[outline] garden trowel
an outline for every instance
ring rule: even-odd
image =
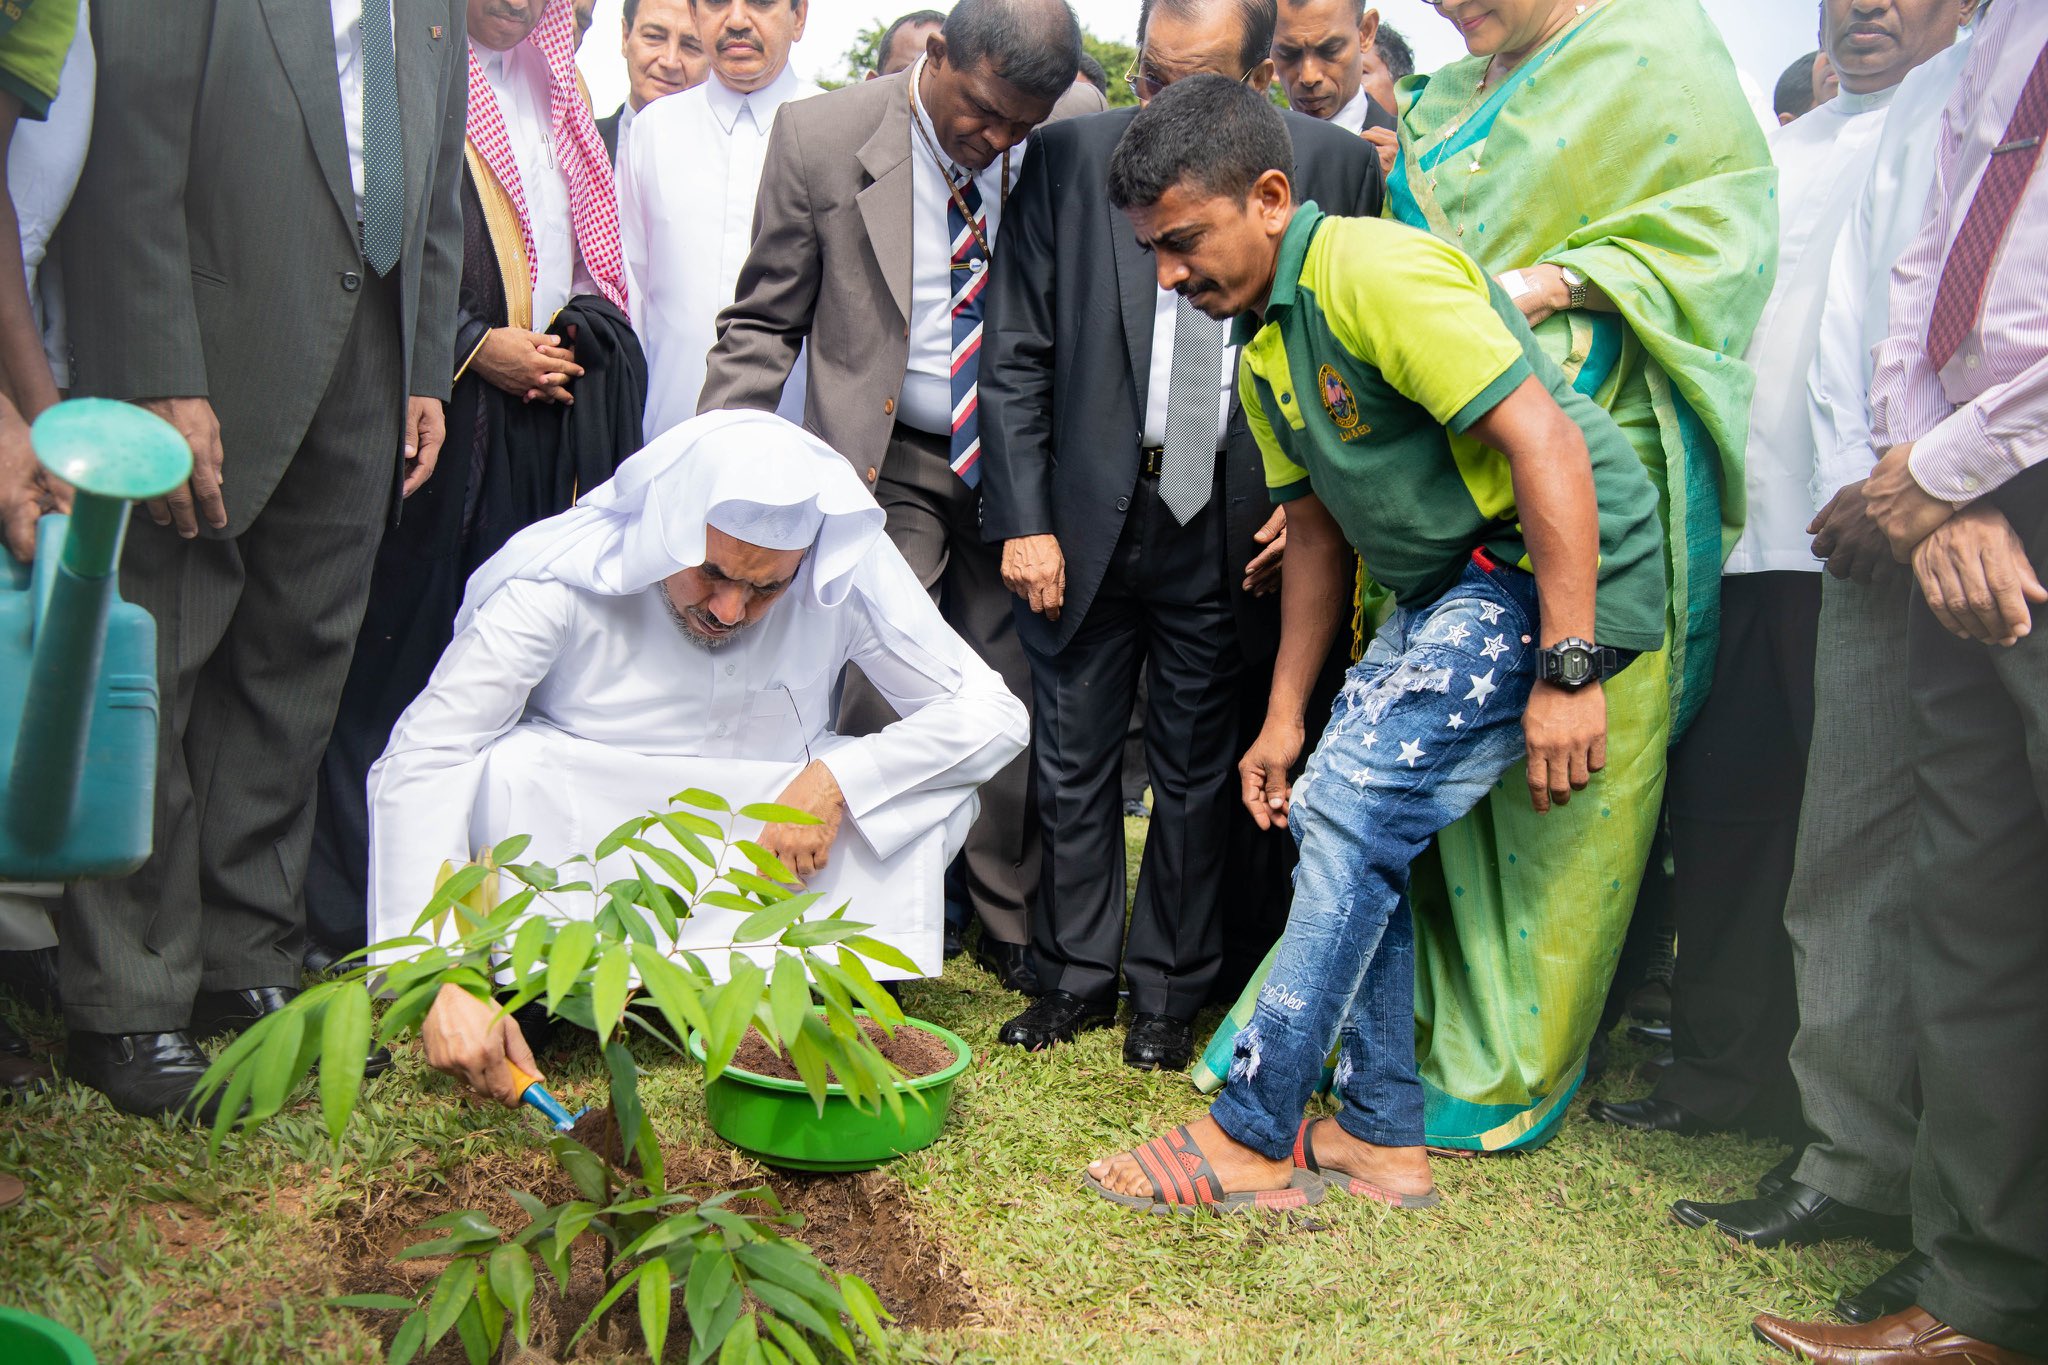
[[[525,1072],[515,1064],[508,1062],[516,1077],[524,1083],[521,1101],[544,1115],[558,1132],[565,1134],[571,1132],[577,1121],[590,1111],[587,1106],[572,1116],[538,1078]]]

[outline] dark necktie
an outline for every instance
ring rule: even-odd
[[[1929,323],[1927,355],[1934,369],[1939,372],[1953,358],[1980,317],[1989,275],[2039,160],[2043,135],[2048,135],[2048,46],[2044,46],[2022,91],[2001,143],[1994,150],[1947,257]]]
[[[397,262],[402,237],[404,204],[404,167],[390,0],[365,0],[361,11],[360,32],[362,54],[363,158],[362,250],[367,263],[378,276],[386,275]]]
[[[978,486],[980,445],[978,430],[978,364],[982,335],[982,294],[988,275],[988,264],[980,248],[976,230],[987,231],[978,184],[970,177],[949,200],[947,218],[951,243],[952,323],[952,348],[950,366],[952,410],[949,461],[951,468],[970,488]],[[961,211],[963,204],[975,221],[971,225]]]

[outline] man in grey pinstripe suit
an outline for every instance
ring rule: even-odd
[[[182,1111],[205,1064],[194,1037],[244,1027],[290,998],[299,980],[313,776],[332,723],[383,527],[434,467],[449,382],[462,230],[457,192],[467,93],[463,0],[97,0],[91,16],[101,75],[93,143],[65,230],[78,391],[141,402],[177,425],[196,456],[191,485],[133,521],[122,562],[122,592],[156,616],[163,705],[153,857],[131,878],[75,887],[60,930],[69,1073],[135,1114]]]

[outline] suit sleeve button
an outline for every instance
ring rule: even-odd
[[[1119,497],[1116,501],[1115,506],[1117,511],[1126,511],[1129,506],[1129,497]]]
[[[361,284],[361,277],[356,271],[344,271],[341,277],[341,285],[345,292],[354,292],[358,290]]]
[[[876,466],[869,466],[866,471],[866,480],[870,483],[874,483],[878,475],[878,470]]]
[[[893,415],[895,408],[895,401],[893,397],[885,398],[884,407],[884,411],[885,415]]]

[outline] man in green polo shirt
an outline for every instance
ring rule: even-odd
[[[1242,401],[1264,452],[1272,497],[1289,505],[1280,651],[1264,730],[1239,766],[1252,818],[1291,827],[1301,853],[1288,929],[1209,1117],[1088,1168],[1088,1183],[1114,1201],[1148,1209],[1283,1207],[1315,1202],[1328,1187],[1408,1209],[1435,1204],[1415,1058],[1412,933],[1405,896],[1411,860],[1526,756],[1534,808],[1566,803],[1605,763],[1604,677],[1663,641],[1664,579],[1655,489],[1621,432],[1542,353],[1513,304],[1467,256],[1430,236],[1387,221],[1333,218],[1292,199],[1286,128],[1266,101],[1225,78],[1196,77],[1167,88],[1129,127],[1110,164],[1110,194],[1156,259],[1158,280],[1213,317],[1237,316]],[[1347,542],[1394,600],[1393,613],[1348,681],[1300,782],[1287,776],[1303,747],[1304,695],[1350,602]],[[1310,1126],[1301,1116],[1334,1046],[1339,1114]]]

